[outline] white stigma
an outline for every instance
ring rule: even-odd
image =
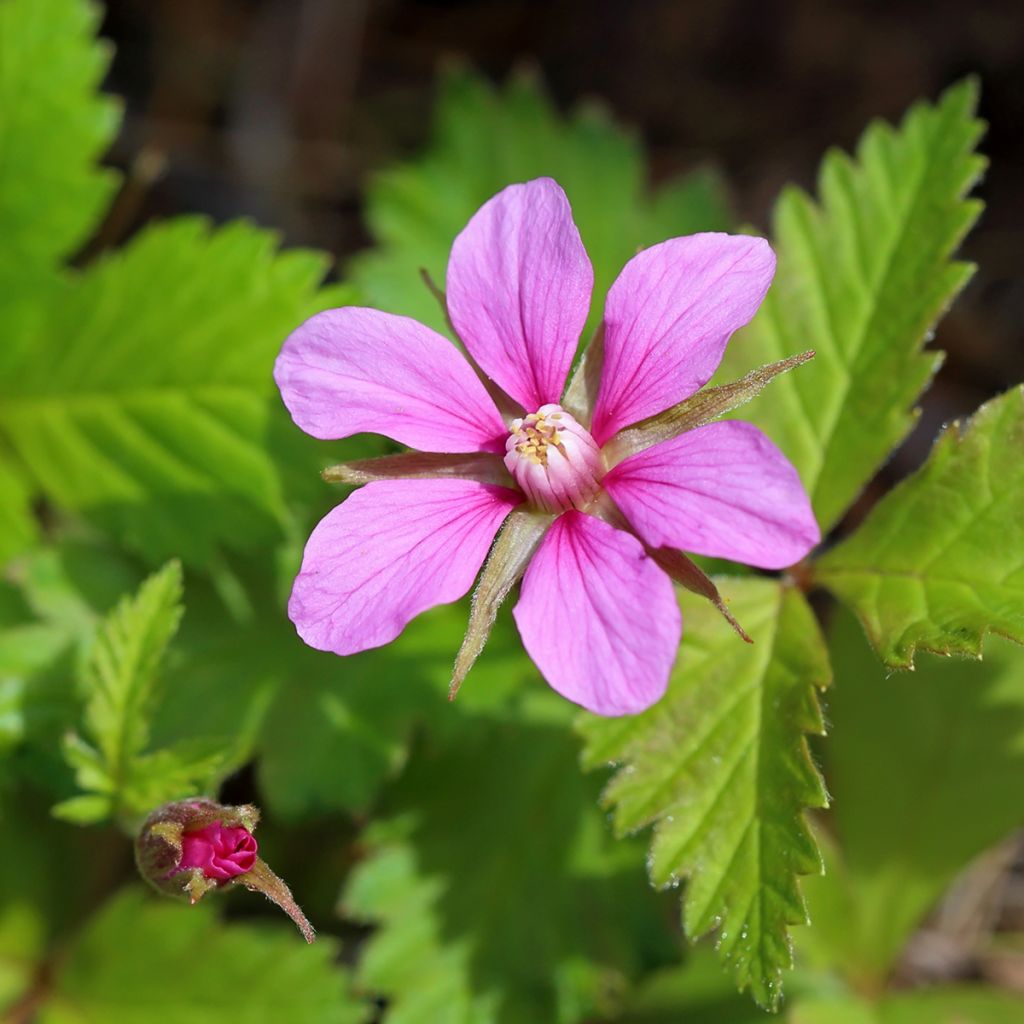
[[[530,502],[540,509],[549,512],[583,509],[597,496],[604,471],[603,460],[599,449],[590,434],[568,413],[556,404],[548,404],[522,419],[514,420],[506,445],[505,465]]]

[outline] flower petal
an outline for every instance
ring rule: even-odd
[[[505,426],[478,376],[451,342],[415,320],[363,307],[344,307],[315,314],[288,337],[275,364],[274,376],[283,398],[297,425],[312,436],[324,439],[338,439],[362,432],[378,433],[415,448],[435,452],[504,451]]]
[[[550,178],[543,178],[507,187],[482,206],[454,241],[448,265],[446,290],[449,315],[458,334],[485,373],[530,413],[546,403],[558,403],[588,313],[593,285],[593,270],[572,217],[568,199],[559,185]]]
[[[725,558],[767,569],[779,569],[797,562],[821,540],[809,499],[796,471],[782,453],[761,431],[747,422],[725,421],[706,425],[633,455],[614,467],[604,479],[606,489],[642,539],[652,547],[669,546],[702,555]]]
[[[312,647],[344,655],[387,644],[396,637],[414,616],[435,605],[455,601],[468,591],[503,520],[522,499],[518,492],[473,481],[445,479],[377,482],[366,485],[325,516],[309,538],[289,602],[288,614],[302,639]]]
[[[525,647],[550,685],[561,695],[595,713],[610,716],[637,713],[654,704],[664,694],[681,635],[681,617],[671,581],[645,553],[638,539],[590,516],[572,510],[557,518],[526,571],[519,601],[513,612]]]
[[[609,291],[604,312],[604,365],[593,420],[594,439],[601,445],[622,428],[660,412],[692,395],[712,377],[720,362],[730,335],[753,317],[769,287],[775,270],[775,256],[765,239],[719,233],[704,233],[665,241],[640,252],[628,262]]]

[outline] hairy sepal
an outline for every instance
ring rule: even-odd
[[[522,577],[529,562],[548,528],[554,520],[554,515],[519,509],[511,513],[502,528],[489,554],[473,596],[469,621],[464,639],[455,661],[449,691],[449,699],[454,699],[461,684],[484,648],[500,608],[512,588]]]
[[[720,386],[705,388],[669,409],[622,430],[605,447],[605,454],[610,466],[630,456],[706,424],[752,400],[776,377],[812,359],[815,351],[807,351],[752,370],[740,379]]]
[[[500,458],[488,453],[453,454],[409,451],[397,454],[343,463],[325,468],[321,475],[326,482],[360,485],[377,481],[403,479],[449,478],[471,479],[484,483],[511,486],[511,479]]]

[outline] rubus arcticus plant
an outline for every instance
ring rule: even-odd
[[[670,578],[722,604],[714,584],[680,549],[778,570],[803,558],[821,537],[794,467],[761,431],[746,423],[712,421],[802,357],[755,370],[739,383],[700,393],[717,368],[731,334],[753,317],[771,282],[776,260],[765,240],[712,232],[668,240],[634,255],[609,291],[597,339],[586,352],[568,389],[565,383],[590,306],[594,274],[562,188],[544,178],[506,188],[482,206],[455,240],[448,266],[446,311],[466,353],[415,320],[352,306],[315,315],[288,338],[276,363],[275,379],[297,424],[320,439],[374,431],[425,450],[333,467],[330,478],[367,485],[321,521],[308,542],[288,611],[307,644],[345,656],[393,640],[416,613],[464,595],[487,558],[451,683],[453,695],[482,648],[503,600],[522,576],[522,594],[513,614],[526,648],[554,690],[599,715],[642,712],[663,696],[679,645],[682,621]]]
[[[914,425],[918,399],[943,358],[925,340],[974,269],[952,255],[980,211],[976,83],[963,81],[893,125],[870,125],[853,155],[828,154],[813,197],[786,188],[763,238],[737,232],[719,177],[703,170],[651,189],[640,145],[592,104],[563,117],[528,76],[496,88],[462,69],[441,76],[435,133],[422,157],[370,176],[364,208],[373,246],[344,258],[339,285],[321,285],[326,262],[242,221],[215,227],[191,216],[150,223],[122,244],[108,207],[120,177],[98,161],[118,130],[117,106],[98,89],[110,59],[87,0],[0,0],[0,918],[0,1017],[14,1021],[179,1022],[228,1017],[315,1024],[609,1024],[762,1019],[761,1004],[796,1024],[1006,1022],[1023,1016],[1011,986],[1022,927],[995,895],[1013,864],[1024,758],[1024,393],[1013,387],[944,430],[920,468],[887,490],[878,471]],[[243,889],[261,890],[292,916],[312,945]],[[141,876],[179,905],[133,883],[132,839]],[[317,476],[357,489],[339,503]]]

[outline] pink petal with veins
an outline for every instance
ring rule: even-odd
[[[638,539],[586,514],[569,510],[555,521],[527,569],[514,615],[525,647],[550,685],[561,695],[599,715],[614,716],[641,712],[656,702],[665,692],[681,635],[681,617],[671,580],[649,559]]]
[[[782,453],[759,429],[745,422],[727,421],[708,424],[631,456],[610,471],[603,484],[637,532],[650,547],[667,546],[706,556],[725,558],[766,569],[782,569],[802,559],[821,539],[809,499],[796,471]]]
[[[288,613],[302,639],[311,647],[345,655],[379,646],[394,640],[413,617],[433,606],[458,600],[470,589],[502,521],[522,499],[517,491],[458,478],[372,482],[362,487],[320,521],[309,538],[289,602]]]
[[[704,233],[665,241],[640,252],[628,262],[609,291],[604,312],[604,364],[591,430],[598,444],[603,444],[622,428],[668,409],[696,392],[712,377],[720,362],[731,334],[751,319],[764,298],[775,272],[775,256],[765,239],[719,233]]]
[[[450,341],[415,320],[362,307],[346,307],[317,313],[289,335],[276,362],[274,375],[285,403],[300,429],[320,439],[338,439],[362,432],[378,433],[423,451],[452,453],[486,451],[503,452],[506,429],[496,408],[473,369]]]
[[[558,403],[589,309],[594,275],[563,189],[549,177],[509,186],[485,203],[454,241],[449,260],[446,289],[448,308],[455,330],[484,372],[530,413],[547,403]]]

